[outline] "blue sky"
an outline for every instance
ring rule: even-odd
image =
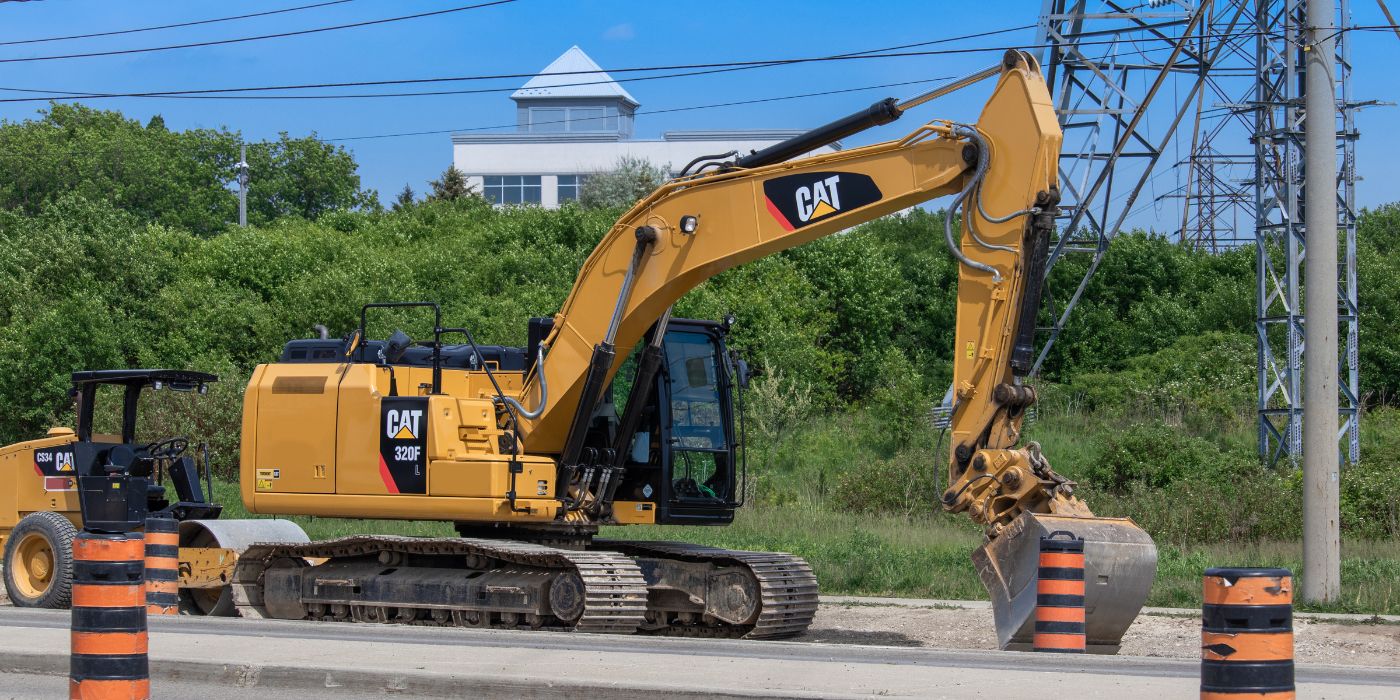
[[[853,3],[848,0],[657,2],[522,0],[513,4],[391,24],[245,43],[134,55],[0,64],[0,88],[126,91],[535,72],[576,43],[605,68],[820,55],[869,49],[1035,23],[1041,0],[1015,0],[978,4],[893,0]],[[503,93],[362,100],[256,102],[127,98],[92,101],[143,121],[158,112],[172,128],[226,126],[253,140],[274,137],[280,131],[330,138],[508,124],[515,118],[508,95],[523,79],[464,85],[503,88]],[[625,84],[646,110],[725,102],[966,74],[995,60],[989,53],[803,65]],[[262,0],[238,3],[81,0],[0,3],[0,41],[165,24],[309,4],[312,0]],[[0,59],[129,48],[264,34],[381,18],[467,4],[467,0],[358,0],[338,5],[256,19],[115,37],[0,47]],[[638,117],[637,136],[645,139],[673,129],[811,127],[858,109],[881,97],[913,94],[917,86],[796,100]],[[407,183],[419,191],[451,162],[450,136],[436,135],[345,142],[359,160],[363,181],[387,199]],[[1363,207],[1400,199],[1396,188],[1397,108],[1365,109],[1360,117],[1359,202]],[[1390,65],[1400,56],[1400,41],[1392,33],[1353,33],[1356,98],[1394,99]],[[973,91],[924,108],[915,118],[949,117],[971,120],[985,92]],[[957,46],[1034,42],[1033,29],[971,41]],[[29,119],[42,103],[0,103],[0,119]],[[1352,2],[1358,24],[1385,22],[1372,3]],[[914,127],[908,120],[853,140],[852,144],[895,136]],[[1172,173],[1153,182],[1149,196],[1170,188]],[[1144,211],[1133,221],[1152,226],[1153,211]]]

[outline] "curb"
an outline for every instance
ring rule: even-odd
[[[821,595],[818,600],[822,605],[881,606],[911,608],[954,609],[979,610],[990,609],[990,602],[982,600],[957,600]],[[1341,613],[1296,612],[1292,613],[1295,619],[1318,621],[1400,623],[1400,615],[1384,615]],[[1157,616],[1182,617],[1199,617],[1201,613],[1198,609],[1143,607],[1141,614]]]
[[[862,696],[812,692],[756,689],[752,691],[678,688],[670,685],[628,682],[604,683],[584,681],[533,679],[510,679],[481,674],[456,674],[418,671],[400,673],[358,669],[318,667],[312,668],[270,664],[226,664],[200,660],[150,659],[150,677],[155,687],[163,680],[202,684],[246,691],[250,697],[270,691],[322,691],[340,688],[353,689],[356,696],[378,692],[402,697],[453,698],[505,697],[546,700],[586,697],[592,700],[634,700],[644,694],[670,698],[774,698],[800,700],[819,698],[853,698]],[[0,679],[5,674],[68,676],[69,656],[21,651],[7,653],[0,661]]]

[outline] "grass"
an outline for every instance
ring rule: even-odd
[[[674,540],[727,548],[789,552],[806,558],[817,572],[824,594],[971,600],[987,598],[969,560],[971,553],[981,542],[980,532],[960,517],[942,514],[911,517],[851,514],[819,508],[792,505],[746,507],[729,527],[669,526],[604,528],[603,537]],[[1160,607],[1198,608],[1201,603],[1201,575],[1211,566],[1276,566],[1301,571],[1301,545],[1293,541],[1182,546],[1160,544],[1158,575],[1146,605]],[[1400,542],[1343,541],[1342,599],[1329,605],[1297,604],[1300,611],[1400,614]],[[314,540],[357,534],[388,534],[418,536],[453,536],[451,523],[416,521],[346,519],[291,516]],[[244,510],[235,484],[216,481],[215,498],[224,505],[226,518],[257,517]]]

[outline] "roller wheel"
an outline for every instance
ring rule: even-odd
[[[78,532],[68,519],[54,512],[37,512],[24,517],[11,532],[4,549],[4,581],[7,593],[13,604],[19,607],[62,609],[71,606],[73,564],[72,543]]]

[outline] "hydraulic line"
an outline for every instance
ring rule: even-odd
[[[985,144],[981,140],[975,129],[961,124],[952,124],[952,134],[956,137],[968,138],[979,144],[979,161],[978,172],[956,196],[950,205],[944,222],[945,240],[951,254],[962,264],[977,270],[990,273],[994,283],[1000,283],[1002,279],[1001,273],[992,266],[970,259],[960,248],[953,237],[952,226],[954,214],[967,198],[980,179],[982,163],[981,151],[985,150]],[[965,212],[964,221],[971,219]]]

